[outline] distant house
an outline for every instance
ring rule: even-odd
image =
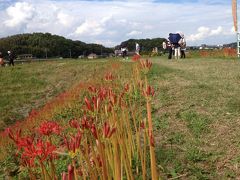
[[[122,56],[122,54],[121,50],[115,50],[114,53],[116,57],[121,56]]]
[[[84,59],[84,55],[81,55],[77,57],[80,59]]]
[[[110,58],[115,56],[115,54],[114,53],[110,53],[109,52],[108,57],[110,57]]]
[[[88,55],[88,59],[96,59],[97,57],[97,55],[93,53],[92,53]]]
[[[22,55],[18,55],[17,59],[25,59],[29,60],[33,59],[33,55],[31,54],[20,54]]]

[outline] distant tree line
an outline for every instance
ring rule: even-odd
[[[15,35],[0,39],[0,50],[5,56],[8,50],[13,51],[16,55],[23,54],[32,54],[35,58],[57,57],[61,57],[66,58],[70,57],[75,58],[82,55],[86,56],[90,54],[90,53],[94,53],[100,55],[102,54],[113,53],[113,48],[107,48],[101,45],[97,44],[87,44],[83,42],[79,41],[74,41],[57,35],[53,35],[49,33],[35,33],[31,34],[21,34]]]
[[[153,48],[157,47],[160,52],[162,49],[162,45],[163,41],[167,40],[163,38],[154,38],[152,39],[130,39],[121,43],[121,44],[115,47],[115,49],[119,49],[123,46],[127,46],[128,50],[131,51],[135,51],[135,44],[136,42],[140,45],[141,51],[144,55],[145,54],[152,52]]]
[[[8,50],[13,51],[15,55],[27,54],[31,54],[37,58],[46,58],[60,57],[67,58],[71,57],[72,58],[76,58],[80,56],[86,56],[92,53],[99,55],[105,55],[114,52],[114,49],[120,49],[123,45],[127,44],[128,50],[131,51],[135,51],[135,42],[139,43],[141,48],[141,52],[144,54],[151,52],[153,48],[157,47],[161,52],[162,48],[162,43],[165,39],[164,38],[144,39],[130,39],[121,43],[121,44],[113,48],[108,48],[98,44],[89,44],[79,41],[74,41],[57,35],[53,35],[49,33],[31,33],[27,34],[19,34],[11,36],[4,38],[0,38],[0,53],[1,51],[5,57]]]

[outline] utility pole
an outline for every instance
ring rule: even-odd
[[[47,49],[46,47],[45,49],[45,54],[46,60],[48,58]]]
[[[237,4],[237,0],[232,0],[232,13],[233,17],[234,29],[236,33],[237,41],[237,54],[239,58],[240,56],[240,34],[238,30],[238,17]]]

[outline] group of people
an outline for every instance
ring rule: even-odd
[[[172,59],[173,55],[175,58],[176,59],[185,58],[186,56],[185,52],[186,50],[186,41],[184,35],[185,34],[179,33],[170,33],[168,39],[169,40],[164,41],[162,45],[164,51],[168,51],[168,59]],[[122,44],[121,47],[121,52],[123,59],[127,59],[128,49],[126,44]],[[140,46],[136,41],[135,43],[135,53],[136,55],[140,55]]]
[[[127,59],[128,50],[127,45],[128,44],[124,44],[122,45],[121,46],[121,54],[123,58],[123,59]],[[136,55],[140,55],[140,46],[136,41],[135,43],[135,53]]]
[[[175,33],[177,34],[170,33],[167,41],[163,42],[163,49],[168,50],[169,56],[168,54],[168,59],[172,59],[173,54],[175,58],[176,59],[184,58],[186,57],[185,53],[186,49],[186,41],[184,35],[185,34],[179,33]]]
[[[15,60],[14,54],[10,51],[6,52],[8,53],[8,63],[10,67],[11,65],[14,66],[14,58]],[[0,64],[3,68],[4,67],[6,63],[5,64],[4,58],[2,52],[0,52]]]

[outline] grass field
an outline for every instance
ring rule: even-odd
[[[235,60],[215,59],[188,59],[177,61],[175,60],[169,61],[163,58],[152,58],[154,64],[148,76],[151,83],[154,87],[156,92],[153,105],[153,113],[156,142],[156,152],[157,162],[162,173],[162,178],[177,179],[226,179],[231,178],[235,179],[240,176],[240,153],[239,149],[240,143],[239,137],[240,133],[240,91],[239,87],[240,79],[240,62]],[[89,81],[97,73],[104,71],[105,65],[108,61],[57,61],[17,65],[13,68],[8,67],[0,69],[0,124],[2,129],[17,120],[22,119],[34,108],[39,108],[58,94],[81,82]],[[118,72],[120,76],[132,76],[128,74],[128,63],[122,62],[126,67],[125,71]]]
[[[42,106],[48,101],[60,93],[81,82],[87,81],[89,79],[93,76],[95,72],[103,70],[103,66],[107,61],[91,62],[91,63],[84,61],[74,61],[70,60],[68,61],[61,61],[39,62],[27,64],[17,64],[14,68],[8,67],[4,68],[0,68],[0,128],[1,130],[13,123],[17,120],[20,120],[27,116],[29,112],[33,109],[38,108]]]
[[[240,176],[240,171],[239,166],[240,160],[239,141],[240,115],[240,91],[239,87],[240,77],[240,62],[232,60],[210,59],[187,59],[183,61],[169,61],[156,59],[150,78],[152,82],[158,90],[157,97],[155,100],[155,126],[159,144],[157,152],[158,161],[161,165],[165,173],[172,177],[180,176],[184,179],[219,179],[236,178]]]

